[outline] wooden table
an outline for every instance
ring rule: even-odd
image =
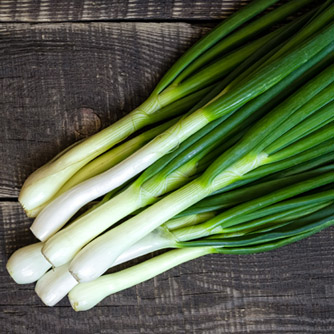
[[[75,313],[66,299],[53,308],[46,308],[34,293],[34,284],[17,286],[6,273],[5,264],[12,251],[35,240],[29,230],[31,220],[26,217],[17,200],[20,187],[27,176],[68,145],[106,126],[131,110],[146,98],[159,78],[175,59],[214,24],[239,7],[243,1],[221,0],[118,0],[85,1],[65,0],[54,1],[42,0],[5,0],[0,2],[0,140],[0,209],[0,243],[1,247],[0,286],[0,333],[176,333],[334,333],[334,229],[332,228],[299,243],[268,253],[249,256],[208,256],[180,266],[149,281],[109,297],[89,312]]]

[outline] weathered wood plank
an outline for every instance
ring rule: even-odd
[[[86,24],[39,24],[35,25],[23,24],[4,24],[0,26],[0,100],[1,106],[0,145],[0,198],[17,197],[20,186],[28,175],[71,143],[108,125],[135,107],[146,98],[157,80],[163,74],[174,59],[209,28],[205,25],[192,25],[184,23],[110,23],[88,23]]]
[[[67,300],[63,300],[58,307],[50,308],[44,307],[34,294],[33,285],[19,286],[12,282],[4,268],[6,259],[16,248],[35,241],[28,230],[30,222],[16,202],[0,202],[1,223],[0,238],[1,242],[0,277],[0,322],[2,326],[2,333],[132,333],[213,333],[272,333],[308,333],[327,334],[332,333],[334,322],[334,293],[333,282],[334,278],[333,253],[334,228],[327,229],[321,233],[301,242],[272,252],[247,256],[228,256],[220,255],[208,256],[180,266],[149,281],[105,299],[99,306],[90,311],[76,314],[70,307]]]
[[[64,0],[57,1],[45,0],[21,0],[17,1],[13,0],[4,0],[0,2],[0,21],[5,22],[31,22],[88,21],[111,20],[199,20],[220,19],[226,17],[250,0],[167,0],[163,1],[145,0],[128,0],[124,1],[114,0],[103,0],[99,1],[83,0],[84,1],[72,0],[68,1]]]
[[[0,202],[0,333],[225,333],[332,333],[334,326],[334,274],[333,251],[334,229],[332,228],[301,242],[270,253],[250,256],[209,256],[178,267],[154,279],[108,298],[92,311],[75,314],[65,299],[55,308],[44,307],[33,292],[33,285],[19,286],[12,282],[5,269],[6,260],[14,250],[35,241],[29,230],[30,220],[24,214],[18,203],[13,200]],[[158,79],[175,58],[208,29],[208,25],[176,23],[122,23],[23,24],[0,24],[0,198],[15,198],[26,176],[72,142],[94,132],[120,117],[144,100]],[[247,1],[151,1],[145,0],[85,2],[60,0],[56,2],[31,0],[19,1],[0,1],[0,21],[15,22],[83,21],[98,20],[150,20],[217,19],[230,13],[226,6],[230,2],[232,11]]]

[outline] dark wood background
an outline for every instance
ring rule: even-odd
[[[101,1],[59,0],[1,0],[0,5],[0,198],[0,333],[220,333],[334,333],[334,229],[329,229],[302,242],[268,253],[249,256],[208,256],[180,266],[149,281],[105,299],[99,306],[89,312],[75,313],[66,299],[54,308],[46,308],[34,293],[34,285],[16,285],[5,271],[5,263],[13,251],[34,241],[29,229],[31,222],[24,214],[17,201],[19,189],[26,177],[67,145],[106,126],[128,112],[146,98],[158,79],[176,58],[215,23],[248,1],[216,0],[105,0]]]

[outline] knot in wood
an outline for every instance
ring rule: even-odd
[[[93,109],[89,108],[80,108],[74,120],[74,128],[77,134],[84,137],[89,136],[97,132],[101,129],[101,120],[99,116],[95,113]]]

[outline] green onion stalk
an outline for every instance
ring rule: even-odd
[[[132,218],[99,237],[83,248],[71,263],[70,270],[79,281],[85,281],[97,278],[110,267],[119,255],[139,240],[162,224],[187,208],[221,188],[240,180],[244,175],[260,166],[287,159],[312,148],[333,138],[334,131],[332,114],[334,97],[332,72],[334,67],[331,65],[307,83],[270,112],[254,124],[238,142],[226,151],[207,168],[203,174],[191,182],[170,194]]]
[[[98,197],[118,187],[146,168],[194,134],[210,123],[222,117],[228,117],[248,102],[275,86],[293,72],[297,70],[313,58],[318,58],[320,53],[325,58],[333,48],[333,43],[331,35],[334,26],[329,25],[306,42],[298,49],[276,60],[271,64],[254,73],[251,79],[244,82],[232,91],[224,90],[226,93],[213,99],[208,103],[186,117],[182,118],[178,122],[135,153],[109,170],[78,185],[57,198],[44,209],[36,219],[31,229],[40,240],[45,240],[45,235],[42,230],[46,222],[56,229],[64,225],[79,208]]]
[[[259,234],[258,236],[250,235],[248,240],[246,236],[240,243],[240,238],[225,242],[225,239],[218,239],[209,246],[188,247],[172,250],[131,267],[121,271],[103,276],[93,281],[78,284],[69,292],[69,300],[74,310],[79,311],[89,310],[105,298],[110,295],[123,290],[150,279],[178,265],[208,254],[249,254],[270,251],[306,238],[334,224],[334,216],[333,211],[331,215],[322,219],[305,223],[302,219],[296,224],[290,226],[277,229],[275,233],[269,233]],[[257,243],[253,242],[256,237],[259,241]]]
[[[215,72],[207,71],[198,76],[201,70],[188,70],[187,77],[175,82],[179,75],[195,61],[205,56],[206,52],[219,45],[219,51],[201,63],[201,67],[206,66],[212,59],[232,51],[247,40],[274,24],[295,12],[311,1],[309,0],[297,0],[278,8],[273,12],[259,18],[251,24],[251,29],[244,27],[238,28],[276,2],[278,0],[255,0],[224,21],[210,33],[199,41],[182,56],[163,77],[146,101],[126,116],[105,129],[65,151],[47,164],[36,171],[27,179],[22,188],[19,198],[21,204],[28,213],[33,211],[51,200],[65,183],[84,166],[95,158],[119,143],[138,130],[150,124],[170,118],[172,115],[163,111],[164,107],[181,98],[202,89],[210,83],[210,77],[222,75],[227,71],[228,64],[220,69],[215,68]],[[228,59],[232,67],[242,60],[243,55],[239,51],[239,56]],[[197,74],[197,81],[192,80]]]

